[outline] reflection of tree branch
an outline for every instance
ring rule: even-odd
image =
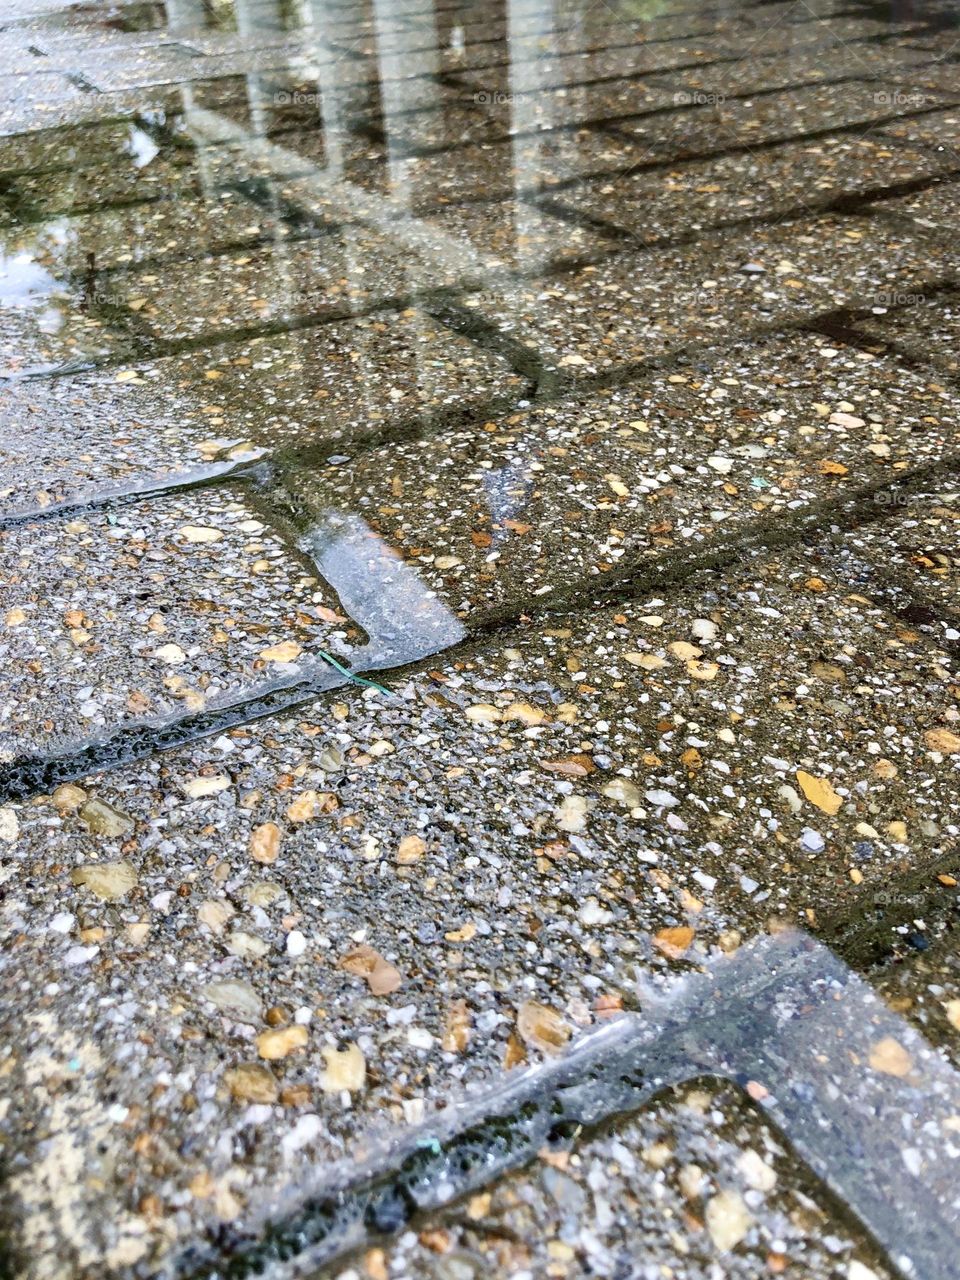
[[[96,252],[90,249],[86,254],[86,269],[83,275],[83,290],[82,297],[79,303],[79,309],[84,313],[88,312],[90,304],[94,300],[96,275]]]

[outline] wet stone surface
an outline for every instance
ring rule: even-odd
[[[679,219],[686,218],[695,229],[791,212],[800,216],[839,198],[883,189],[927,172],[933,177],[945,162],[940,158],[911,149],[892,148],[884,139],[838,137],[815,144],[805,143],[745,155],[741,154],[651,173],[642,171],[624,178],[596,179],[555,197],[560,206],[601,219],[634,235],[642,241],[668,238],[675,234]],[[899,211],[899,202],[912,206],[913,198],[889,204],[891,211]]]
[[[137,154],[145,155],[139,135],[144,132],[134,119],[121,119],[105,124],[92,123],[72,128],[47,129],[4,139],[3,147],[4,205],[10,205],[17,189],[8,179],[15,177],[33,179],[52,173],[60,173],[60,188],[50,188],[50,192],[59,202],[54,211],[60,212],[77,182],[79,170],[99,168],[107,158],[115,165],[123,164],[128,171],[136,168]]]
[[[945,921],[942,930],[918,929],[916,911],[928,912],[930,904],[924,895],[890,890],[890,901],[882,904],[885,908],[895,907],[908,918],[898,927],[894,943],[896,959],[884,969],[877,988],[889,1005],[912,1023],[955,1064],[960,1058],[960,1038],[957,1033],[960,1020],[960,976],[958,972],[956,951],[950,932],[950,921]]]
[[[83,501],[107,494],[196,479],[279,453],[325,457],[343,446],[339,442],[404,431],[423,419],[464,416],[477,409],[520,398],[530,384],[493,353],[478,348],[414,308],[400,313],[382,312],[357,320],[154,361],[48,381],[30,380],[13,385],[0,402],[0,455],[4,461],[0,511],[8,517]],[[363,384],[356,387],[349,374],[362,366]]]
[[[826,41],[812,48],[794,48],[774,55],[751,57],[746,61],[720,62],[679,70],[674,78],[682,84],[692,106],[696,92],[741,96],[773,89],[801,86],[809,82],[826,81],[846,75],[862,79],[876,79],[875,92],[891,94],[891,79],[895,90],[927,85],[940,87],[949,92],[957,86],[951,77],[952,68],[931,61],[920,51],[856,41],[837,43]]]
[[[357,693],[101,776],[12,807],[9,868],[18,885],[7,906],[6,1005],[28,977],[32,995],[21,1012],[28,1040],[12,1069],[17,1080],[37,1062],[83,1061],[83,1090],[58,1104],[42,1081],[20,1093],[11,1118],[29,1169],[12,1191],[33,1207],[43,1249],[69,1226],[49,1196],[29,1135],[62,1105],[75,1124],[106,1090],[132,1124],[106,1119],[72,1138],[103,1173],[70,1194],[70,1216],[89,1248],[123,1248],[152,1259],[217,1215],[240,1213],[258,1186],[293,1185],[317,1159],[359,1154],[385,1123],[411,1124],[469,1082],[494,1084],[504,1069],[635,1003],[642,977],[683,971],[752,937],[772,916],[819,928],[818,909],[876,899],[908,871],[945,862],[957,838],[956,757],[949,748],[954,712],[948,657],[859,594],[812,577],[809,562],[796,558],[757,562],[751,575],[710,578],[675,595],[525,629],[501,653],[447,662],[397,687],[395,698]],[[123,1184],[127,1177],[177,1214],[144,1224]],[[138,1132],[156,1132],[183,1153],[174,1172],[151,1145],[146,1163]]]
[[[760,95],[753,99],[731,99],[715,105],[708,103],[672,118],[669,130],[660,121],[654,126],[644,120],[622,126],[638,137],[646,160],[697,154],[766,144],[774,140],[787,140],[796,135],[818,134],[881,120],[898,111],[889,100],[890,95],[878,90],[874,81],[849,81],[839,86],[833,85],[801,87],[785,95]],[[923,115],[898,125],[890,131],[908,138],[918,136],[916,130],[927,126]],[[923,105],[936,106],[936,96],[926,95]]]
[[[732,341],[747,325],[761,330],[841,307],[868,308],[899,292],[915,296],[923,279],[933,275],[954,279],[957,265],[952,251],[913,241],[907,233],[868,219],[831,217],[704,235],[689,245],[616,255],[601,265],[542,281],[526,281],[473,295],[465,300],[477,313],[538,351],[545,362],[574,378],[635,365],[650,358]]]
[[[545,1148],[530,1174],[510,1179],[403,1235],[394,1248],[369,1250],[353,1267],[337,1271],[338,1280],[370,1277],[383,1265],[386,1275],[473,1278],[489,1270],[519,1270],[535,1276],[576,1276],[594,1273],[659,1278],[665,1264],[677,1275],[699,1277],[767,1274],[816,1278],[847,1274],[885,1277],[885,1270],[864,1248],[864,1243],[823,1204],[815,1184],[805,1182],[778,1139],[730,1088],[686,1086],[622,1127],[574,1146],[558,1143],[555,1149]],[[737,1251],[731,1257],[728,1241],[740,1235]]]
[[[623,567],[709,552],[763,519],[845,499],[861,485],[889,480],[917,465],[957,453],[958,401],[949,389],[855,348],[836,348],[820,337],[770,339],[698,372],[664,375],[538,409],[524,410],[425,440],[388,445],[316,470],[293,467],[282,476],[298,518],[309,523],[331,508],[359,512],[462,617],[481,618],[492,609],[549,597],[579,582],[622,576]]]
[[[70,211],[71,206],[95,204],[101,191],[107,202],[112,194],[139,195],[144,199],[163,195],[170,189],[158,180],[163,176],[170,185],[176,176],[176,168],[161,163],[150,169],[161,153],[142,122],[134,118],[124,118],[101,124],[91,121],[81,126],[38,131],[3,140],[4,205],[22,219]],[[168,151],[163,160],[175,159]],[[126,181],[126,188],[114,185]]]
[[[109,284],[122,308],[136,309],[134,313],[147,338],[175,341],[211,338],[234,329],[243,334],[308,317],[339,319],[356,312],[371,310],[389,300],[404,299],[426,286],[429,265],[377,233],[356,227],[307,241],[221,255],[196,265],[185,280],[181,271],[159,268],[151,274],[116,271]],[[453,283],[454,276],[440,276],[437,286]]]
[[[534,139],[528,147],[518,148],[510,142],[476,144],[456,150],[457,172],[452,171],[450,154],[401,157],[388,175],[393,191],[418,213],[427,213],[463,197],[464,192],[501,199],[517,193],[534,194],[586,175],[632,167],[636,152],[627,140],[586,129],[567,128]],[[359,185],[380,190],[385,178],[380,168],[356,178]]]
[[[885,131],[893,137],[927,145],[936,151],[952,156],[956,156],[960,115],[956,109],[925,113],[887,126]]]
[[[511,1280],[952,1280],[958,1230],[960,764],[958,541],[957,21],[941,0],[891,12],[856,0],[756,3],[416,0],[311,3],[9,0],[0,31],[0,1127],[0,1273],[28,1280],[212,1280],[216,1277]]]
[[[274,215],[231,191],[214,198],[147,201],[129,207],[53,220],[33,227],[34,242],[47,254],[52,271],[76,284],[79,298],[94,307],[124,306],[123,296],[112,291],[110,277],[101,273],[122,269],[132,263],[160,264],[169,259],[182,264],[228,248],[288,239],[291,231]],[[99,275],[96,288],[84,287],[92,269]]]
[[[0,508],[4,517],[16,519],[110,495],[194,478],[205,470],[227,470],[259,456],[256,445],[217,431],[226,424],[216,409],[202,417],[196,401],[180,394],[173,377],[163,381],[163,364],[158,369],[110,371],[46,382],[29,380],[9,387],[0,401],[0,448],[3,462],[3,486],[0,490]],[[159,405],[156,392],[144,399],[142,390],[162,381],[164,393]]]
[[[642,112],[664,110],[674,105],[674,92],[668,85],[638,79],[618,80],[603,79],[599,83],[545,88],[519,110],[513,109],[508,92],[498,96],[487,88],[460,96],[462,111],[488,120],[487,132],[491,141],[511,133],[519,135],[572,124],[612,121]]]
[[[940,374],[954,377],[958,369],[957,338],[960,333],[960,297],[950,285],[942,288],[935,280],[930,288],[903,292],[895,291],[883,300],[885,306],[872,309],[861,321],[863,329],[880,343],[888,342],[908,359],[927,359]]]
[[[890,599],[897,601],[905,616],[911,616],[930,634],[937,635],[942,642],[952,645],[960,639],[960,584],[957,573],[960,544],[958,493],[951,488],[917,495],[892,494],[884,509],[887,518],[878,524],[869,523],[856,530],[843,544],[851,567],[856,563],[865,583],[885,583]]]
[[[427,226],[468,246],[484,270],[492,273],[506,269],[528,274],[572,262],[604,257],[611,249],[611,240],[603,231],[563,220],[545,209],[538,208],[532,201],[500,201],[495,204],[467,204],[436,212],[423,220]],[[537,143],[530,143],[535,152]]]
[[[953,227],[952,212],[955,208],[960,188],[956,183],[946,182],[915,194],[885,201],[882,207],[884,211],[899,217],[907,218],[922,227],[949,233]]]
[[[289,674],[302,650],[319,641],[343,650],[345,631],[322,621],[317,606],[334,618],[336,600],[237,494],[221,493],[160,500],[115,512],[49,519],[3,533],[3,663],[21,676],[7,687],[0,712],[0,748],[5,758],[59,751],[105,735],[122,724],[166,720],[249,697],[277,675]]]

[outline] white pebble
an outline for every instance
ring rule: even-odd
[[[648,802],[655,805],[663,807],[669,807],[679,804],[678,798],[669,792],[664,790],[655,789],[646,792],[645,797]]]
[[[10,807],[0,808],[0,840],[12,844],[17,838],[19,834],[19,823],[15,810]]]
[[[282,1138],[281,1145],[284,1152],[288,1157],[316,1139],[320,1134],[322,1127],[319,1116],[314,1113],[307,1113],[299,1118],[291,1131]]]

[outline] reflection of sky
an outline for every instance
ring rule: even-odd
[[[422,582],[415,570],[359,516],[330,510],[303,539],[303,547],[313,557],[322,576],[335,591],[346,613],[366,631],[369,644],[352,655],[354,669],[363,670],[415,661],[459,642],[466,635],[463,626],[450,609]]]
[[[524,508],[533,486],[533,479],[525,474],[528,464],[516,459],[496,470],[483,474],[483,485],[489,510],[495,526],[502,526],[505,520],[515,518]],[[501,542],[510,536],[508,530],[501,527],[492,531],[495,542]]]
[[[0,250],[0,303],[6,307],[28,307],[36,305],[38,300],[52,292],[58,286],[54,277],[27,252],[15,252],[9,255]]]
[[[0,308],[33,312],[33,319],[41,332],[54,333],[63,327],[65,303],[76,302],[75,294],[55,272],[64,273],[65,248],[71,243],[76,244],[76,232],[68,218],[56,218],[38,225],[30,231],[21,228],[8,232],[8,243],[0,246]],[[159,154],[160,148],[147,131],[131,124],[124,150],[136,169],[145,168]]]
[[[143,169],[159,152],[160,148],[145,131],[135,126],[131,126],[129,138],[127,144],[127,149],[133,160],[135,167]]]
[[[34,319],[41,331],[51,333],[61,329],[64,319],[59,303],[63,300],[64,286],[43,263],[43,259],[66,241],[67,234],[63,220],[45,225],[36,232],[33,246],[11,248],[0,246],[0,307],[10,310],[29,310],[34,312]]]

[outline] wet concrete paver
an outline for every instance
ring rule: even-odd
[[[129,263],[160,263],[169,258],[181,263],[233,248],[287,239],[291,231],[273,215],[233,192],[226,192],[214,199],[184,197],[175,201],[160,200],[51,220],[34,228],[35,242],[47,240],[50,265],[56,273],[82,285],[93,270],[98,273],[125,268]],[[112,290],[109,278],[100,274],[98,287],[86,289],[81,296],[87,307],[124,306],[123,296]]]
[[[494,354],[476,347],[414,308],[402,312],[374,312],[364,318],[172,357],[120,366],[48,381],[27,380],[13,385],[0,402],[0,454],[5,464],[0,513],[9,518],[138,489],[183,483],[249,463],[271,450],[323,458],[341,448],[341,441],[402,434],[424,417],[453,418],[522,398],[530,383]],[[366,374],[360,396],[347,375],[361,364]]]
[[[955,153],[957,149],[960,126],[960,111],[947,109],[924,114],[888,125],[885,131],[893,137],[925,144],[937,151]]]
[[[942,281],[932,272],[931,286],[913,290],[895,291],[881,299],[881,304],[858,316],[857,321],[869,341],[874,340],[881,349],[887,343],[906,360],[925,359],[941,374],[954,375],[958,369],[957,338],[960,333],[960,300],[950,280]]]
[[[38,992],[54,982],[63,1007],[55,1041],[85,1061],[86,1105],[105,1088],[146,1128],[189,1155],[171,1180],[162,1163],[141,1193],[177,1200],[197,1224],[228,1190],[242,1200],[266,1179],[292,1186],[316,1158],[364,1149],[357,1123],[372,1137],[389,1114],[406,1124],[470,1081],[493,1083],[502,1068],[636,1000],[637,983],[738,947],[775,917],[819,929],[818,912],[877,898],[897,872],[953,865],[957,827],[956,755],[940,750],[953,713],[948,656],[846,585],[812,579],[806,557],[758,562],[752,572],[593,615],[550,618],[495,654],[442,663],[387,698],[350,694],[318,718],[319,707],[238,730],[150,763],[129,765],[13,807],[18,833],[10,855],[31,872],[7,915],[18,944],[9,978],[29,966]],[[120,1124],[88,1130],[118,1171],[108,1190],[79,1189],[71,1202],[87,1240],[124,1241],[135,1212],[120,1185],[136,1156],[135,1132]],[[356,1044],[369,1074],[346,1112],[326,1091],[333,1047]],[[208,1150],[204,1131],[254,1123],[260,1140],[239,1162],[229,1142]],[[126,817],[122,833],[102,835],[80,808],[93,800]],[[41,1005],[27,1007],[30,1055],[45,1053],[52,1033]],[[24,1133],[43,1120],[46,1085],[22,1095]],[[133,967],[122,1012],[105,995],[117,963]],[[135,1242],[153,1259],[171,1243],[158,1222]],[[118,1074],[119,1040],[135,1030],[138,1047]],[[62,1240],[65,1221],[41,1211],[36,1226]],[[92,1010],[100,1008],[97,1059],[86,1058]],[[175,935],[178,960],[157,970],[156,956]],[[214,1180],[210,1193],[176,1194],[174,1186],[200,1188],[203,1170]],[[68,860],[51,833],[62,824],[73,851]],[[129,866],[117,889],[95,875]],[[896,721],[875,722],[876,702],[895,708]],[[269,1028],[290,1029],[275,1059]],[[391,970],[374,978],[368,948]],[[180,1059],[176,1082],[166,1078],[171,1053]],[[259,1058],[261,1070],[227,1076]]]
[[[889,95],[877,89],[875,82],[863,80],[834,85],[804,86],[784,95],[768,94],[746,99],[732,98],[716,104],[705,103],[690,112],[675,114],[668,122],[639,120],[618,126],[637,137],[644,159],[673,158],[736,147],[759,146],[797,136],[815,135],[884,120],[890,113]],[[906,126],[896,125],[899,136],[917,136],[913,120]],[[934,95],[925,95],[919,109],[937,106]],[[925,123],[921,115],[916,128],[922,130]]]
[[[909,219],[922,227],[949,233],[954,225],[952,216],[960,189],[957,183],[947,181],[920,192],[884,201],[882,209],[892,215]]]
[[[688,244],[643,251],[642,232],[637,248],[577,272],[486,289],[465,299],[466,306],[536,350],[548,365],[572,379],[628,369],[644,361],[731,342],[743,328],[745,316],[757,332],[844,307],[868,308],[898,294],[916,296],[924,279],[955,280],[958,260],[951,249],[919,242],[892,224],[855,216],[808,218],[703,234]]]
[[[813,144],[806,142],[753,153],[733,155],[619,177],[598,178],[555,196],[558,206],[596,218],[648,241],[672,237],[682,216],[696,229],[778,215],[800,215],[850,197],[880,191],[914,179],[926,171],[931,177],[953,168],[948,159],[890,145],[885,139],[840,136]],[[905,197],[903,203],[921,202],[922,197]]]
[[[0,39],[0,735],[0,1133],[0,1270],[31,1280],[186,1280],[294,1274],[357,1280],[627,1276],[641,1280],[948,1280],[955,1251],[960,982],[955,961],[960,824],[957,535],[957,30],[948,5],[887,13],[868,3],[610,4],[436,0],[288,5],[10,0]]]
[[[293,468],[284,482],[302,518],[315,518],[330,508],[359,511],[463,617],[480,618],[516,599],[518,582],[529,583],[527,599],[568,591],[575,583],[622,575],[624,566],[653,565],[670,555],[708,554],[763,519],[843,500],[860,484],[881,483],[910,468],[958,453],[958,402],[948,389],[857,349],[831,347],[824,338],[796,337],[770,340],[718,361],[705,372],[673,373],[540,409],[530,409],[426,439],[384,446],[307,474]],[[676,439],[681,422],[689,435]]]
[[[307,241],[224,254],[197,264],[184,280],[182,272],[159,268],[146,274],[121,269],[111,275],[110,287],[119,307],[134,311],[147,336],[171,342],[210,337],[235,329],[246,335],[275,323],[306,316],[333,319],[367,310],[393,299],[408,297],[427,277],[428,265],[376,233],[360,227]],[[453,283],[448,276],[438,284]]]
[[[957,492],[952,487],[928,492],[884,496],[887,518],[878,526],[871,522],[856,530],[844,547],[850,566],[856,566],[861,581],[869,586],[885,585],[889,599],[896,602],[902,617],[910,617],[929,634],[938,636],[941,642],[952,644],[958,639],[957,625],[960,618],[960,594],[956,574],[960,537],[957,528]]]
[[[255,696],[258,686],[295,667],[300,653],[318,641],[343,650],[344,630],[322,622],[322,612],[336,618],[336,596],[323,588],[305,560],[293,559],[256,513],[228,492],[132,505],[118,512],[48,519],[7,531],[3,536],[4,579],[3,662],[24,672],[15,697],[0,708],[0,749],[6,759],[41,753],[55,754],[109,733],[117,724],[154,722]]]

